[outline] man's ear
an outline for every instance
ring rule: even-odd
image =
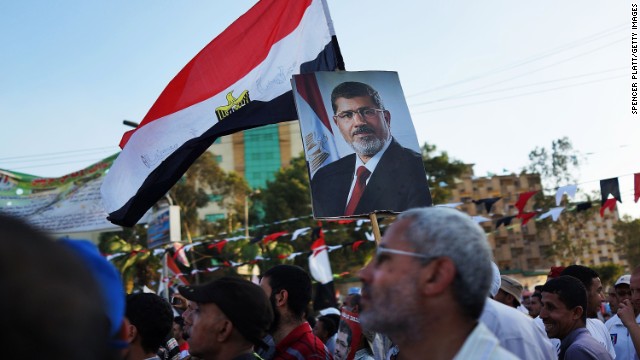
[[[584,309],[581,307],[583,306],[577,306],[573,308],[571,312],[571,316],[573,320],[577,320],[581,319],[584,312]]]
[[[130,344],[134,342],[134,341],[138,335],[137,327],[136,326],[132,324],[127,320],[124,326],[126,330],[124,340],[128,343]]]
[[[221,321],[221,325],[216,334],[216,336],[219,342],[225,342],[231,335],[233,331],[233,325],[230,320],[226,319]]]
[[[388,126],[390,126],[390,122],[391,118],[390,112],[388,110],[384,110],[383,114],[384,114],[385,121],[386,121]]]
[[[440,293],[450,286],[454,279],[456,274],[456,269],[452,259],[445,257],[433,259],[429,264],[422,267],[419,271],[422,288],[425,295],[431,295]]]
[[[282,289],[275,294],[276,306],[286,306],[286,305],[288,301],[288,291],[284,289]]]

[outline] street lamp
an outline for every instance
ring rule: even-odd
[[[135,128],[137,128],[139,125],[139,123],[128,120],[124,119],[126,120],[123,120],[123,125],[129,126]]]
[[[248,212],[249,208],[248,205],[248,201],[249,197],[260,194],[260,189],[256,189],[256,190],[249,193],[245,195],[244,202],[244,218],[245,238],[249,240],[249,230],[248,217],[249,219]]]

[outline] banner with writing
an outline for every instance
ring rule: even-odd
[[[100,189],[105,175],[117,156],[116,154],[86,168],[58,178],[44,178],[32,175],[0,169],[0,212],[20,218],[42,230],[51,233],[62,233],[83,232],[103,230],[117,230],[121,228],[106,220],[107,215],[102,204]]]

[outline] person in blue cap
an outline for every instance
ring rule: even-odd
[[[3,288],[0,304],[7,330],[3,332],[3,341],[11,346],[20,359],[62,359],[73,360],[96,359],[117,359],[117,350],[110,346],[111,332],[112,328],[105,311],[105,302],[100,288],[83,260],[72,250],[20,220],[0,213],[0,245],[3,249],[0,253],[0,282]]]

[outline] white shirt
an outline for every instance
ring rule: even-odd
[[[505,305],[492,299],[487,299],[480,320],[497,337],[502,347],[523,359],[537,359],[544,360],[557,358],[557,353],[554,347],[544,331],[540,329],[530,317],[511,307]]]
[[[617,356],[617,349],[615,348],[608,330],[604,323],[597,319],[587,318],[586,321],[586,327],[589,332],[599,343],[603,345],[609,354],[611,355],[612,359],[623,359]],[[560,340],[555,338],[550,339],[556,350],[558,354],[560,350]],[[544,324],[541,318],[539,316],[534,319],[537,325],[544,331]]]
[[[622,323],[619,317],[615,315],[608,320],[605,324],[606,327],[611,336],[611,340],[615,349],[617,360],[629,360],[633,359],[638,360],[639,358],[635,351],[631,338],[627,329]],[[636,318],[636,322],[640,325],[640,314]]]
[[[496,337],[482,322],[479,322],[456,355],[452,360],[466,360],[470,359],[479,360],[506,360],[519,359],[518,357],[500,346],[499,340]]]

